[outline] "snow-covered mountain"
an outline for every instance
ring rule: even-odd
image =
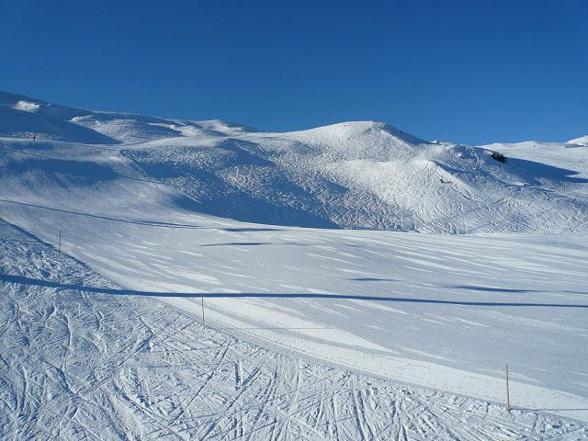
[[[43,182],[43,189],[47,190],[50,181],[62,186],[48,170],[59,170],[75,157],[69,168],[79,168],[81,162],[95,168],[94,158],[100,157],[100,168],[87,184],[105,184],[106,174],[110,183],[126,176],[158,181],[176,189],[188,198],[184,201],[194,211],[251,222],[279,225],[451,233],[566,231],[586,230],[588,226],[588,149],[577,145],[532,143],[532,153],[523,157],[516,152],[509,153],[504,160],[494,152],[501,149],[497,146],[482,148],[446,143],[430,143],[404,133],[386,124],[368,121],[343,123],[303,131],[280,133],[258,132],[219,121],[194,121],[171,120],[118,113],[94,112],[60,106],[17,95],[2,93],[0,97],[0,136],[4,137],[4,155],[8,149],[40,153],[41,148],[44,156],[3,156],[3,166],[16,186],[15,170],[25,170]],[[11,192],[32,191],[36,196],[41,189],[31,189],[30,176],[24,189],[12,187]],[[23,166],[28,161],[52,163],[52,168]],[[17,161],[20,167],[14,167],[10,161]],[[569,161],[561,166],[560,157]]]
[[[531,438],[588,439],[588,386],[586,379],[588,332],[586,287],[588,252],[587,205],[588,147],[578,143],[540,143],[496,144],[479,147],[423,141],[379,122],[351,122],[289,133],[266,133],[215,120],[195,122],[74,109],[4,92],[0,97],[0,405],[0,438],[75,438],[85,436],[116,438],[341,439],[468,439]],[[511,368],[513,413],[504,411],[504,364]]]

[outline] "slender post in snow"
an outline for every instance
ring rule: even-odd
[[[205,323],[204,306],[204,298],[202,294],[201,296],[202,313],[202,323],[203,327]]]
[[[509,375],[508,366],[506,363],[505,367],[506,379],[506,407],[508,412],[510,412],[511,408],[510,404],[510,400],[509,381]]]
[[[61,255],[61,247],[62,237],[62,233],[60,229],[59,234],[59,241],[58,250]]]
[[[3,220],[3,214],[1,201],[0,203],[0,219]]]

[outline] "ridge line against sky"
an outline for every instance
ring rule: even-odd
[[[524,140],[563,141],[588,134],[588,37],[584,29],[588,18],[588,4],[585,0],[535,1],[480,0],[359,2],[261,1],[175,2],[173,6],[129,0],[122,4],[108,0],[87,5],[69,0],[46,2],[39,0],[0,0],[0,56],[4,63],[0,75],[0,89],[68,106],[196,120],[217,118],[269,131],[305,129],[349,120],[382,120],[418,137],[474,144]]]

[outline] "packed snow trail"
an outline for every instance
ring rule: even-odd
[[[322,439],[345,440],[425,440],[539,439],[588,440],[588,429],[580,423],[541,413],[517,410],[507,413],[503,406],[431,390],[402,385],[299,358],[293,354],[272,352],[200,323],[198,318],[156,300],[127,295],[99,294],[122,289],[81,264],[0,221],[0,439],[116,439],[313,440]]]

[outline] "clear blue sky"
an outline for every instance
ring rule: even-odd
[[[371,119],[385,122],[424,138],[473,143],[530,139],[563,140],[588,133],[588,0],[526,0],[278,1],[158,1],[0,0],[0,89],[70,105],[103,110],[116,110],[193,119],[221,118],[262,129],[281,130],[304,128],[347,120]]]

